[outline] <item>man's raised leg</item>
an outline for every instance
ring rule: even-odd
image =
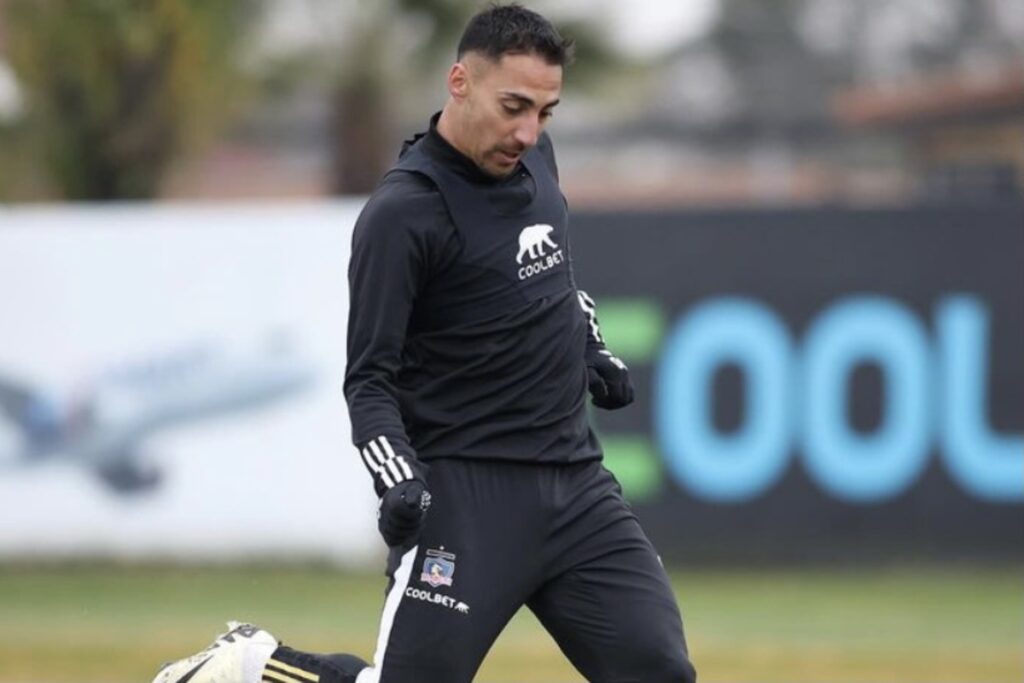
[[[267,631],[251,624],[230,622],[228,631],[216,638],[211,645],[198,653],[164,666],[154,679],[154,683],[354,683],[358,674],[367,664],[357,657],[350,655],[317,655],[298,651],[283,645]]]

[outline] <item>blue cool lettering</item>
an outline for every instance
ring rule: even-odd
[[[974,296],[960,295],[943,298],[937,306],[934,341],[914,313],[896,300],[875,296],[848,297],[835,303],[814,319],[799,346],[776,314],[756,301],[739,298],[716,299],[700,305],[683,318],[669,334],[659,366],[655,420],[657,434],[671,474],[683,487],[704,500],[735,503],[747,501],[769,490],[783,475],[796,445],[814,482],[836,498],[853,503],[872,503],[897,497],[915,483],[926,465],[930,448],[937,440],[945,467],[955,482],[973,497],[992,502],[1024,502],[1024,436],[996,434],[987,423],[987,377],[989,346],[989,315],[984,303]],[[846,419],[847,384],[854,368],[863,363],[876,364],[885,380],[885,399],[879,426],[868,434],[857,432]],[[725,364],[738,365],[745,379],[744,421],[736,431],[723,433],[715,428],[710,411],[714,372]]]

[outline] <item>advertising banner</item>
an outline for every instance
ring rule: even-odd
[[[610,347],[630,365],[639,390],[637,405],[616,413],[595,411],[608,459],[661,552],[668,558],[696,560],[845,560],[891,558],[1024,558],[1024,207],[943,207],[896,210],[831,210],[589,214],[574,216],[574,262],[578,285],[593,295]]]
[[[596,299],[599,320],[610,347],[629,364],[638,392],[637,403],[622,411],[592,411],[608,461],[666,561],[867,561],[913,559],[1021,559],[1024,551],[1024,207],[1014,206],[872,210],[835,209],[713,212],[576,213],[573,218],[573,258],[578,284]],[[370,567],[381,553],[370,481],[352,447],[342,390],[348,295],[345,280],[351,230],[361,202],[228,206],[180,205],[0,209],[0,558],[104,556],[187,560],[323,558]]]
[[[103,556],[203,561],[255,557],[271,560],[324,558],[362,565],[383,552],[375,528],[375,501],[369,479],[351,445],[342,387],[348,302],[346,276],[351,230],[361,202],[290,205],[42,207],[0,210],[0,558]]]

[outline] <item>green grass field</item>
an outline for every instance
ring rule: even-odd
[[[1024,570],[1009,567],[997,569],[908,568],[843,572],[817,570],[699,571],[677,573],[672,576],[683,611],[692,654],[704,683],[897,682],[1020,683],[1024,678]],[[97,683],[148,682],[159,663],[201,649],[230,617],[258,622],[296,647],[320,651],[350,651],[368,658],[372,653],[384,584],[382,576],[344,574],[325,568],[198,569],[91,566],[83,567],[0,567],[0,683]],[[565,683],[581,681],[531,615],[524,611],[514,620],[493,649],[476,680],[486,683]]]

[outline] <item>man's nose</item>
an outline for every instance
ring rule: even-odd
[[[515,140],[525,148],[533,147],[537,143],[541,128],[539,122],[530,118],[520,123],[515,132]]]

